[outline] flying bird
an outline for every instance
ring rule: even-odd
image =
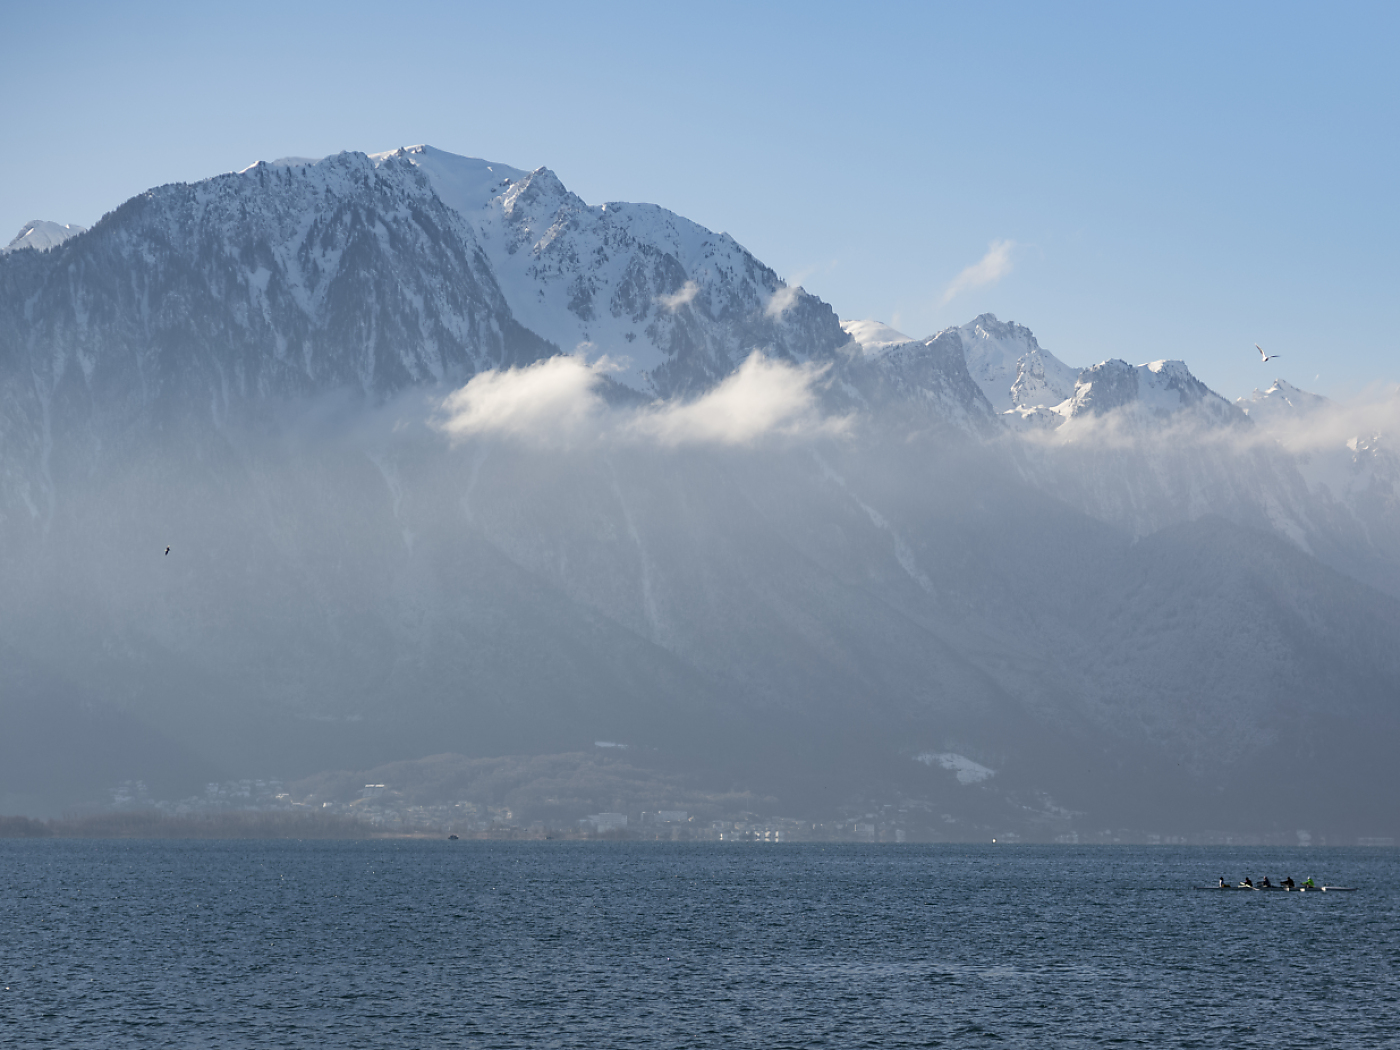
[[[167,546],[164,553],[167,557],[170,552],[172,547],[168,546]]]
[[[1266,363],[1270,360],[1277,358],[1282,355],[1268,355],[1256,342],[1255,346],[1261,355],[1262,362]]]

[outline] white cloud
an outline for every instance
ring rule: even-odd
[[[693,280],[687,280],[679,290],[674,293],[655,296],[654,301],[665,309],[673,312],[693,301],[699,293],[700,289],[699,285]]]
[[[1400,436],[1400,386],[1376,383],[1344,402],[1323,400],[1310,406],[1300,406],[1298,411],[1269,414],[1251,411],[1259,435],[1277,441],[1293,454],[1304,454],[1346,448],[1356,452],[1358,444],[1370,447],[1387,447]]]
[[[738,446],[753,443],[769,435],[808,436],[846,432],[851,420],[823,415],[814,388],[824,370],[810,365],[796,366],[754,352],[735,373],[694,401],[661,401],[642,409],[609,409],[597,390],[602,375],[614,366],[605,358],[590,364],[581,356],[551,358],[526,367],[482,372],[444,400],[434,425],[457,442],[479,436],[501,436],[547,445],[569,444],[581,440],[643,442],[670,448],[700,445]]]
[[[600,376],[611,365],[605,358],[591,365],[581,356],[556,356],[522,368],[486,371],[473,377],[465,386],[448,396],[440,406],[444,415],[435,424],[456,441],[477,435],[500,434],[538,441],[566,440],[579,432],[606,408],[596,389]]]
[[[768,359],[755,351],[734,374],[695,401],[663,403],[637,415],[628,425],[627,431],[671,447],[690,444],[743,445],[773,433],[791,435],[842,432],[849,426],[849,420],[828,418],[821,415],[813,387],[823,371],[808,365],[800,367]]]
[[[963,292],[997,283],[1010,272],[1013,266],[1011,255],[1016,245],[1011,239],[991,242],[987,252],[978,262],[962,270],[945,290],[942,301],[945,305]]]
[[[1136,404],[1101,414],[1083,415],[1054,426],[1022,428],[1011,434],[1017,440],[1051,449],[1115,450],[1156,448],[1191,449],[1236,457],[1278,448],[1299,457],[1340,455],[1348,464],[1378,452],[1387,459],[1400,444],[1400,386],[1376,384],[1342,403],[1323,398],[1293,406],[1275,401],[1272,407],[1248,402],[1250,425],[1222,426],[1189,410],[1164,421]],[[1320,469],[1307,475],[1316,475],[1325,464],[1312,464]]]
[[[785,313],[796,303],[801,287],[794,285],[784,285],[775,292],[769,300],[765,307],[765,316],[775,320],[780,320]]]

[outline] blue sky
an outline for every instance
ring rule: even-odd
[[[0,244],[32,217],[88,225],[133,194],[160,183],[198,179],[275,156],[380,150],[421,142],[522,167],[549,166],[586,201],[653,201],[736,238],[782,274],[830,302],[843,318],[877,317],[916,337],[989,311],[1024,324],[1068,364],[1181,357],[1211,386],[1232,399],[1277,377],[1342,398],[1374,382],[1400,382],[1400,120],[1400,4],[559,4],[537,0],[527,5],[302,3],[6,5],[0,21],[8,52],[0,70]],[[1262,366],[1251,343],[1283,356]]]

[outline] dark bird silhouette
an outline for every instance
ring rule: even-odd
[[[172,547],[168,546],[167,546],[164,553],[167,557],[170,552]]]
[[[1270,360],[1275,359],[1281,355],[1268,355],[1257,343],[1254,344],[1261,355],[1262,362],[1266,363]]]

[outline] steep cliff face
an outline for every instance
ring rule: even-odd
[[[867,352],[842,354],[833,372],[840,387],[854,395],[856,403],[879,419],[882,427],[898,426],[917,431],[932,428],[950,436],[954,434],[986,440],[1001,434],[1002,422],[968,368],[964,345],[957,329],[951,329],[924,340],[883,344]]]

